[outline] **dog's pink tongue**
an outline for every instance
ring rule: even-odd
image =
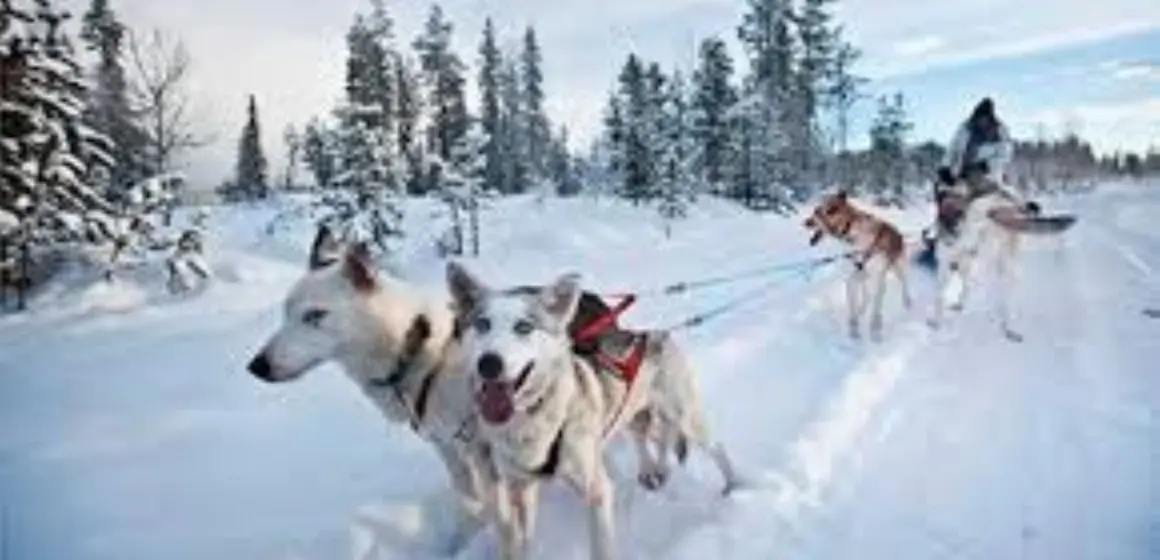
[[[497,381],[484,381],[475,397],[478,410],[485,420],[492,424],[502,424],[507,422],[514,413],[514,407],[511,389],[507,382]]]

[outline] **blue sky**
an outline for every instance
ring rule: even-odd
[[[924,0],[839,0],[839,15],[855,43],[866,53],[860,70],[872,78],[871,93],[903,91],[916,121],[914,138],[944,140],[978,97],[991,94],[1016,135],[1033,138],[1040,128],[1052,136],[1070,122],[1105,150],[1160,145],[1160,1],[1144,0],[976,0],[953,3]],[[282,170],[281,132],[286,124],[328,112],[342,92],[344,33],[356,11],[367,9],[368,0],[110,0],[125,21],[138,28],[160,27],[183,36],[194,59],[192,87],[200,126],[218,137],[213,145],[190,158],[189,171],[195,183],[217,183],[229,174],[247,93],[257,94],[264,126],[263,139],[276,173]],[[492,15],[501,34],[513,48],[525,24],[535,24],[544,47],[550,114],[571,128],[575,145],[583,145],[598,131],[601,110],[620,64],[630,50],[670,68],[690,69],[698,40],[715,34],[733,42],[744,6],[743,0],[587,0],[568,2],[537,0],[447,0],[441,3],[456,27],[455,48],[474,66],[484,16]],[[396,19],[400,44],[409,44],[429,8],[429,1],[387,0]],[[82,11],[89,0],[69,0]],[[854,141],[865,139],[864,127],[858,127]]]

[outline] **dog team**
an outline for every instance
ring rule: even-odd
[[[485,527],[493,527],[499,538],[501,559],[527,559],[541,485],[551,480],[562,480],[585,506],[592,559],[615,559],[614,486],[605,467],[604,449],[615,436],[628,434],[637,448],[639,485],[655,490],[667,482],[673,459],[682,464],[692,449],[703,451],[719,469],[725,495],[742,484],[726,451],[707,429],[695,373],[675,337],[663,330],[629,331],[611,323],[593,336],[585,349],[578,348],[576,333],[611,313],[598,297],[583,290],[579,277],[569,273],[542,287],[495,288],[455,262],[446,267],[447,298],[376,271],[363,247],[344,245],[325,227],[319,229],[310,252],[308,270],[284,301],[282,324],[247,366],[262,381],[288,383],[323,363],[335,361],[390,422],[408,426],[433,446],[446,468],[458,501],[456,528],[444,551],[453,556]],[[953,166],[940,174],[937,244],[940,282],[945,285],[955,278],[965,287],[969,269],[989,238],[998,240],[1001,267],[1009,270],[1021,232],[1030,231],[1035,208],[1019,201],[989,172],[1002,167],[977,163],[1002,159],[1006,133],[986,99],[956,137]],[[851,245],[852,272],[846,284],[850,335],[858,336],[870,289],[874,290],[870,332],[877,337],[882,329],[882,300],[888,273],[899,280],[905,304],[909,305],[904,238],[894,226],[855,207],[844,192],[836,192],[820,203],[806,222],[815,244],[826,234]],[[961,308],[963,289],[955,300],[940,296],[931,324],[942,322],[943,308]],[[1017,339],[1004,303],[1001,317],[1004,334]]]

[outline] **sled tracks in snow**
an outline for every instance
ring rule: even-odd
[[[770,477],[775,495],[775,509],[782,519],[792,523],[804,507],[813,507],[820,504],[839,467],[858,458],[860,450],[866,443],[867,433],[875,428],[897,386],[907,373],[912,359],[931,340],[932,332],[917,320],[900,327],[896,335],[868,354],[844,379],[839,388],[823,408],[821,413],[790,447],[787,469]]]

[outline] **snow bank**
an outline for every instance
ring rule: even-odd
[[[935,334],[921,325],[934,290],[927,275],[911,275],[917,308],[902,310],[895,290],[886,294],[886,340],[880,345],[846,339],[841,267],[778,276],[776,289],[750,298],[740,309],[678,336],[698,370],[709,423],[752,485],[726,500],[718,496],[721,482],[710,462],[697,453],[660,493],[643,492],[634,483],[635,458],[627,442],[617,441],[608,452],[615,480],[618,546],[624,558],[1094,558],[1122,560],[1150,557],[1147,528],[1160,522],[1150,495],[1160,395],[1150,364],[1160,359],[1153,322],[1140,318],[1139,306],[1160,301],[1155,283],[1144,282],[1140,266],[1159,268],[1160,240],[1137,231],[1123,213],[1160,203],[1160,195],[1137,190],[1053,200],[1051,205],[1082,212],[1081,223],[1064,242],[1026,247],[1016,309],[1028,340],[1017,347],[996,335],[985,285],[975,291],[966,313]],[[447,479],[431,448],[404,428],[389,427],[335,366],[326,366],[290,385],[259,384],[243,368],[281,319],[281,299],[303,270],[313,221],[302,214],[269,235],[264,226],[287,202],[216,209],[210,229],[216,283],[197,298],[160,300],[145,279],[116,285],[79,284],[57,302],[62,312],[0,318],[0,425],[19,428],[0,431],[0,504],[7,513],[12,557],[80,560],[246,558],[436,558],[449,527]],[[535,200],[532,196],[493,201],[484,215],[483,257],[464,260],[483,278],[499,286],[544,281],[566,270],[580,270],[587,287],[607,291],[641,290],[840,251],[831,241],[811,249],[800,219],[748,213],[727,202],[705,198],[666,240],[656,209],[610,200]],[[570,490],[551,484],[544,491],[532,558],[587,558],[585,515]],[[757,288],[762,278],[671,297],[644,297],[622,321],[635,328],[670,324]],[[407,202],[409,240],[395,259],[400,275],[441,292],[444,266],[431,247],[433,200]],[[496,536],[484,533],[458,557],[463,560],[495,557]],[[922,208],[910,212],[875,210],[915,232],[930,216]]]

